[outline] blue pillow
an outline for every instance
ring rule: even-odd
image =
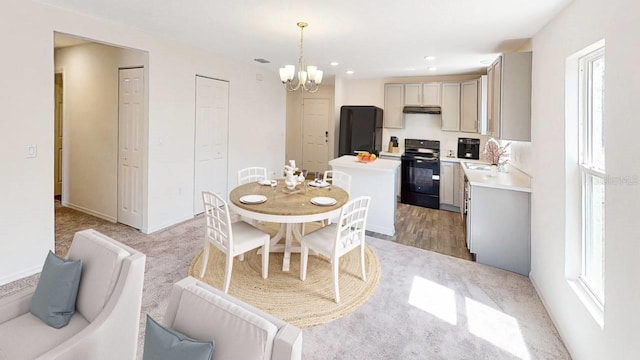
[[[75,311],[75,305],[81,276],[82,266],[81,260],[66,260],[55,255],[50,250],[46,259],[36,288],[32,298],[30,311],[34,315],[53,328],[61,328],[67,325]]]
[[[143,356],[143,360],[211,360],[214,348],[214,341],[200,341],[189,338],[182,334],[172,329],[166,328],[159,324],[147,314]]]

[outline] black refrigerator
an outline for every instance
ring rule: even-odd
[[[366,151],[378,154],[382,149],[383,109],[373,106],[342,106],[340,116],[339,151],[339,156],[348,155],[352,155],[359,151]]]

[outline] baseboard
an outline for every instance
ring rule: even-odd
[[[66,202],[62,202],[62,205],[81,212],[97,217],[110,222],[116,223],[117,219],[114,217],[89,209],[70,203]]]
[[[446,204],[441,203],[439,206],[440,211],[441,210],[444,210],[452,212],[460,213],[460,208],[457,206]]]
[[[393,227],[383,227],[367,223],[366,228],[367,231],[375,232],[381,234],[389,236],[394,236],[395,232],[395,228]]]
[[[141,232],[145,234],[149,234],[157,232],[171,227],[192,219],[194,218],[193,214],[192,216],[186,216],[183,218],[172,222],[168,222],[164,224],[154,227],[148,227],[141,229]]]
[[[12,282],[35,274],[41,272],[44,263],[27,269],[22,271],[17,272],[4,277],[0,278],[0,286],[3,285],[7,284]]]
[[[571,356],[574,357],[571,353],[570,349],[565,341],[559,326],[558,327],[558,322],[556,317],[551,309],[548,305],[541,293],[539,288],[536,283],[535,279],[532,272],[529,273],[529,278],[536,292],[552,322],[557,332],[562,340],[563,344]]]

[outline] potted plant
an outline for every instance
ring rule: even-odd
[[[507,164],[509,160],[508,156],[509,156],[507,149],[510,145],[510,143],[508,143],[503,146],[494,138],[489,138],[486,143],[483,152],[483,158],[488,161],[492,165],[491,172],[491,176],[497,176],[498,167],[503,168]]]

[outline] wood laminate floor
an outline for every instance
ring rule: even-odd
[[[433,209],[400,203],[397,204],[395,227],[396,233],[393,237],[367,231],[367,235],[382,239],[391,241],[448,255],[467,260],[474,261],[474,256],[467,250],[464,229],[464,224],[460,213]]]

